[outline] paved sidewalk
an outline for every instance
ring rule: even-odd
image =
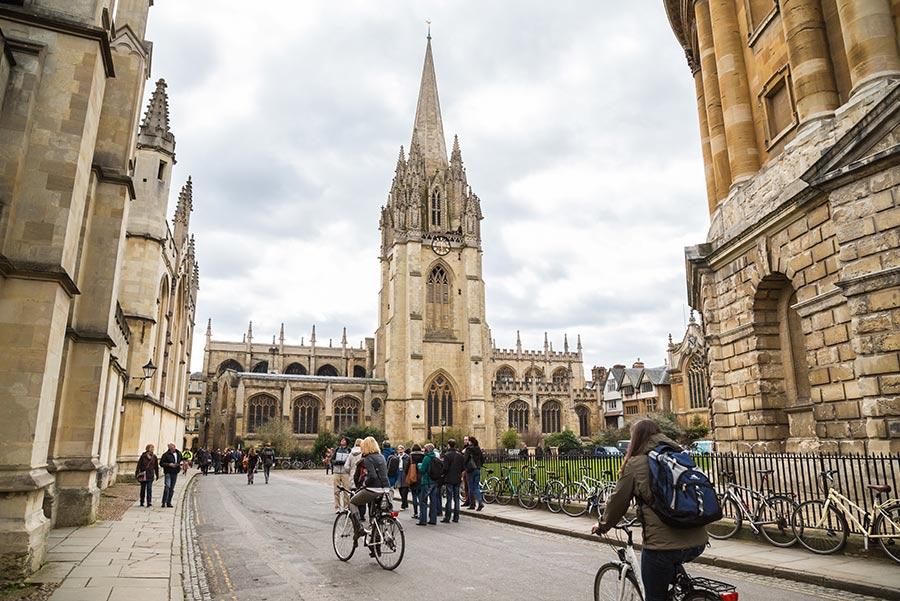
[[[184,494],[197,471],[191,470],[177,481],[173,509],[161,508],[158,504],[162,494],[162,480],[157,481],[155,488],[157,505],[149,509],[134,503],[119,521],[102,521],[85,527],[53,529],[49,535],[47,563],[29,581],[61,583],[49,601],[183,601],[182,568],[182,538],[181,519]]]
[[[873,550],[869,557],[843,555],[825,556],[816,555],[799,546],[784,549],[762,542],[740,539],[720,541],[711,539],[711,545],[696,562],[753,573],[820,585],[887,599],[900,599],[900,566],[888,558],[877,557],[881,549]],[[590,528],[597,520],[584,516],[576,518],[543,510],[526,510],[516,505],[503,506],[491,503],[481,512],[462,510],[466,515],[534,529],[592,540],[600,538],[590,534]],[[640,530],[635,530],[635,544],[640,544]],[[613,542],[617,539],[603,537]]]

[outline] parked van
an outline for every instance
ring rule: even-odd
[[[630,440],[618,440],[616,446],[618,449],[622,454],[622,455],[626,454],[628,447],[630,443]]]
[[[714,441],[708,440],[697,440],[690,445],[689,451],[696,454],[709,454],[713,452],[714,446]]]

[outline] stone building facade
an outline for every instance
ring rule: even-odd
[[[469,185],[458,139],[454,137],[449,158],[442,122],[430,35],[426,50],[409,154],[401,147],[386,205],[381,213],[379,320],[374,339],[367,339],[359,349],[348,347],[345,335],[339,347],[322,347],[312,338],[309,345],[285,346],[282,334],[270,344],[253,342],[251,328],[241,342],[214,341],[208,337],[204,368],[211,408],[206,440],[210,446],[226,446],[241,438],[252,438],[250,415],[255,411],[254,424],[275,414],[292,422],[297,440],[307,445],[319,430],[339,431],[346,420],[337,413],[338,409],[360,424],[370,424],[384,429],[392,439],[421,441],[432,437],[442,426],[458,428],[478,437],[487,448],[497,445],[499,434],[511,427],[532,438],[569,428],[587,437],[602,424],[599,390],[585,379],[581,341],[571,350],[566,338],[561,352],[553,350],[546,336],[543,350],[524,349],[518,340],[515,349],[498,348],[492,340],[486,318],[485,283],[482,276],[481,201]],[[315,415],[301,424],[300,415]],[[301,398],[304,414],[297,408]]]
[[[139,424],[130,416],[127,397],[143,372],[144,357],[135,355],[147,340],[174,341],[154,364],[156,381],[176,380],[189,348],[197,274],[186,221],[172,233],[165,226],[165,196],[150,194],[141,183],[141,146],[158,123],[153,103],[139,132],[140,111],[152,46],[144,38],[150,0],[75,2],[22,0],[0,3],[0,422],[0,579],[20,578],[39,567],[45,556],[47,531],[53,526],[76,526],[94,521],[100,491],[126,469],[139,443],[180,440],[181,420],[173,405],[165,433],[161,419]],[[177,276],[183,289],[179,302],[162,299],[167,320],[184,325],[184,336],[172,331],[158,336],[162,323],[156,310],[137,328],[132,307],[144,279],[155,280],[150,304],[157,309],[157,287],[164,274],[172,282]],[[156,250],[132,254],[132,236],[149,234],[137,221],[140,214],[156,233]],[[153,204],[162,206],[152,217],[146,207]],[[140,436],[131,437],[132,426],[139,426]],[[145,387],[151,402],[156,388]]]
[[[706,242],[686,249],[689,302],[701,313],[709,365],[714,432],[720,450],[897,452],[900,447],[900,194],[900,66],[897,0],[664,0],[677,41],[682,45],[695,81],[711,225]]]
[[[602,389],[604,428],[620,428],[653,414],[666,414],[672,412],[671,397],[671,390],[668,370],[665,366],[649,368],[639,359],[629,368],[622,364],[615,364],[606,374],[606,378]]]
[[[667,352],[667,362],[670,386],[671,410],[680,425],[688,427],[698,420],[708,427],[710,423],[710,408],[707,354],[702,328],[692,313],[690,320],[681,341],[675,344],[670,334]]]

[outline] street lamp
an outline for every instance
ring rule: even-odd
[[[446,419],[441,419],[440,423],[441,427],[441,447],[442,451],[445,447],[444,430],[444,429],[446,425]]]
[[[142,382],[148,379],[152,378],[157,368],[153,363],[151,357],[143,367],[144,376],[134,376],[130,379],[135,380]]]

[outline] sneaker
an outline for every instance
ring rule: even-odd
[[[480,511],[479,512],[483,510],[485,506],[484,504],[479,504],[476,510],[476,511]]]

